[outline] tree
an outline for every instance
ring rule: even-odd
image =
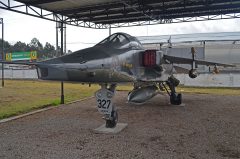
[[[4,53],[9,52],[11,51],[11,47],[12,47],[9,42],[4,40],[3,42],[4,48]],[[0,39],[0,59],[2,59],[2,39]]]
[[[33,38],[30,43],[29,46],[31,49],[31,50],[35,50],[38,51],[43,50],[43,46],[39,41],[37,38]]]
[[[27,44],[23,42],[19,41],[13,45],[11,45],[8,41],[4,41],[4,53],[18,52],[21,51],[37,51],[38,55],[38,58],[51,58],[55,56],[56,56],[56,51],[54,46],[47,42],[46,43],[44,47],[43,46],[39,41],[37,38],[33,38],[29,44]],[[2,52],[2,39],[0,39],[0,58],[1,60]]]
[[[43,46],[39,41],[37,38],[33,38],[29,44],[28,43],[29,49],[28,51],[37,51],[38,55],[38,58],[43,58],[44,57],[43,52]]]
[[[16,52],[29,50],[29,47],[25,44],[27,43],[22,43],[21,41],[17,41],[19,42],[15,43],[11,49],[11,51],[12,51]]]
[[[43,50],[43,55],[46,57],[50,58],[54,57],[56,50],[55,52],[55,47],[50,44],[51,43],[46,42],[46,43]]]

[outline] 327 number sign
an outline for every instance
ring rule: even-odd
[[[111,101],[109,100],[101,99],[103,100],[99,99],[97,100],[98,104],[98,108],[108,109],[111,103]]]
[[[111,100],[114,94],[112,94],[114,93],[110,91],[107,89],[103,88],[99,90],[95,93],[95,94],[97,105],[98,111],[103,114],[106,115],[111,115],[113,107],[112,100]]]

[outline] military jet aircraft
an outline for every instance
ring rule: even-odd
[[[67,81],[71,81],[85,83],[98,83],[102,88],[96,92],[95,95],[99,112],[103,114],[106,121],[106,127],[111,128],[115,127],[118,119],[118,115],[115,103],[113,103],[113,97],[114,97],[117,84],[122,83],[130,82],[134,84],[133,91],[129,92],[127,100],[132,103],[140,104],[145,102],[158,94],[159,89],[166,90],[170,98],[170,103],[174,105],[180,105],[182,102],[182,98],[181,94],[176,93],[175,87],[179,86],[179,80],[173,76],[176,66],[174,66],[175,63],[182,64],[190,64],[191,68],[189,71],[189,77],[196,78],[198,74],[196,67],[198,65],[213,65],[217,70],[217,66],[233,66],[231,65],[195,59],[195,52],[194,48],[191,48],[192,54],[192,58],[186,58],[171,56],[164,52],[156,50],[145,50],[141,44],[136,38],[125,33],[115,33],[105,39],[92,47],[77,51],[73,53],[41,62],[31,63],[13,62],[16,64],[24,64],[37,66],[38,78],[44,80]],[[14,63],[12,62],[3,62],[6,63]]]

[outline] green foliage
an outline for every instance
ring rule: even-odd
[[[33,38],[29,44],[24,43],[20,41],[19,41],[12,45],[9,42],[5,41],[4,42],[4,52],[7,53],[23,51],[37,51],[38,55],[38,58],[41,59],[54,58],[52,57],[56,56],[56,51],[55,47],[48,42],[47,41],[44,47],[43,45],[37,38]],[[2,48],[2,39],[0,39],[0,48]],[[2,49],[0,49],[0,58],[1,60],[2,50]],[[71,52],[71,50],[68,50],[68,52]]]
[[[46,43],[43,49],[43,53],[42,56],[43,54],[45,58],[50,57],[54,57],[55,53],[56,55],[55,47],[50,44],[51,43],[46,42]]]
[[[9,42],[5,41],[3,43],[5,52],[6,52],[10,51],[12,46],[11,46]],[[0,39],[0,59],[2,59],[2,39]]]
[[[19,41],[13,45],[11,49],[12,51],[10,52],[14,51],[15,52],[19,52],[23,51],[28,50],[28,48],[27,44],[23,43]]]
[[[39,41],[37,38],[33,38],[30,43],[29,46],[32,50],[35,49],[36,51],[40,51],[43,50],[43,46]]]

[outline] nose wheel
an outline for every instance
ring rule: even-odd
[[[117,110],[115,105],[113,105],[113,98],[115,94],[115,90],[116,86],[115,84],[110,85],[109,87],[105,84],[106,85],[101,85],[101,89],[96,92],[95,95],[97,102],[97,107],[99,112],[105,116],[103,117],[106,121],[106,123],[105,127],[108,128],[113,128],[117,125],[118,119],[118,115]]]
[[[107,119],[106,122],[106,128],[113,128],[117,125],[118,119],[118,114],[117,110],[113,111],[112,111],[111,115],[111,119]]]

